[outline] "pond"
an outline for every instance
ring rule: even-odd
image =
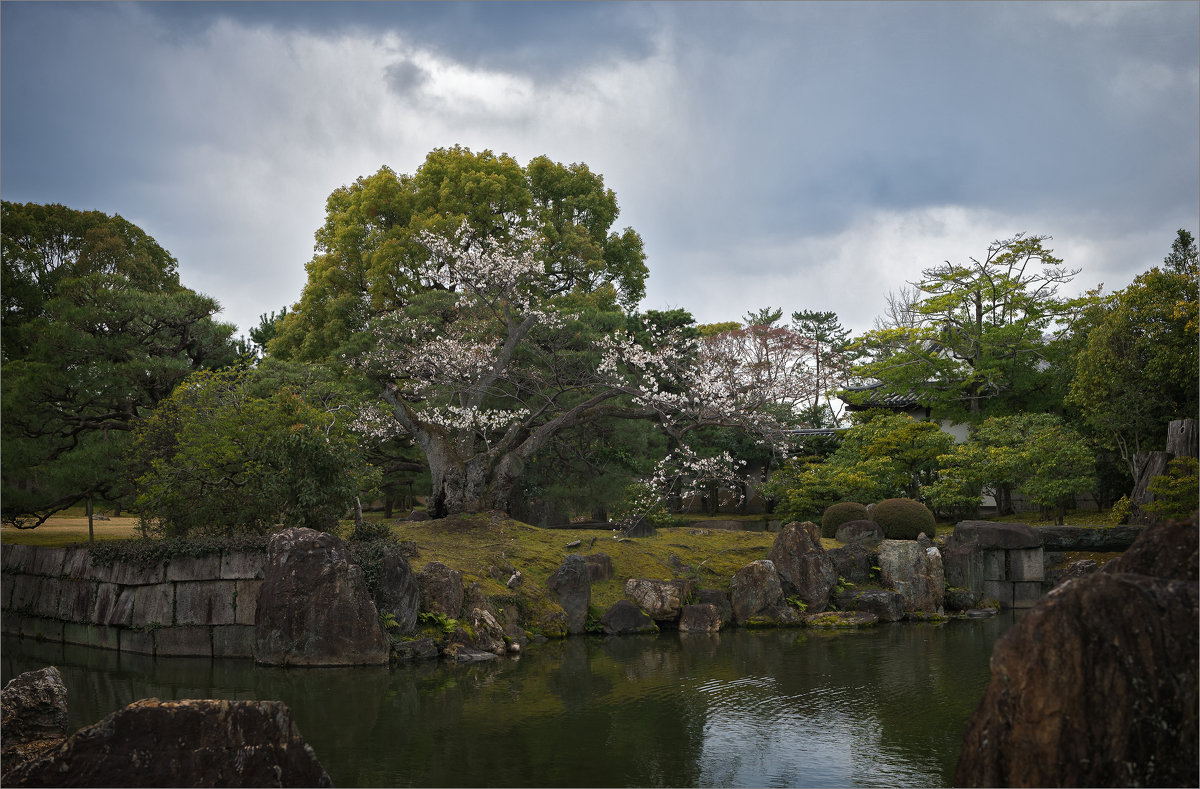
[[[394,668],[288,669],[257,667],[250,661],[147,657],[5,637],[1,659],[4,683],[20,672],[53,664],[60,668],[68,689],[72,728],[87,725],[139,698],[281,699],[291,707],[300,729],[337,786],[950,786],[965,723],[985,690],[993,643],[1014,619],[1004,614],[988,620],[890,624],[859,631],[775,630],[610,638],[588,637],[531,646],[521,658],[463,666],[435,662]]]

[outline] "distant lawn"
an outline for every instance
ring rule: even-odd
[[[52,517],[35,529],[18,529],[8,526],[0,527],[0,543],[58,547],[88,542],[87,518],[82,506],[69,509]],[[99,541],[128,539],[137,536],[138,517],[123,516],[106,520],[94,520],[95,539]]]

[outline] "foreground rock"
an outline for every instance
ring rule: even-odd
[[[769,560],[756,560],[737,571],[731,580],[731,606],[734,619],[739,626],[756,627],[800,624],[800,616],[786,604],[781,583],[773,562]]]
[[[661,580],[632,578],[627,580],[624,589],[626,597],[638,605],[652,618],[658,622],[666,622],[678,620],[688,599],[694,595],[696,586],[693,580]]]
[[[255,622],[255,659],[259,664],[302,666],[380,665],[388,663],[390,645],[366,586],[362,569],[352,561],[344,543],[336,536],[304,528],[293,528],[274,534],[269,544],[263,582],[258,598]]]
[[[817,613],[828,607],[830,596],[837,581],[837,574],[820,541],[819,527],[809,521],[801,524],[793,523],[786,525],[774,541],[767,557],[773,564],[781,582],[784,596],[795,596],[805,603],[809,613]]]
[[[288,707],[279,701],[168,700],[146,699],[134,703],[73,734],[51,753],[15,767],[5,777],[5,786],[122,786],[133,787],[174,786],[326,787],[333,786],[310,746],[301,737]]]
[[[997,643],[992,659],[992,681],[967,727],[954,782],[955,786],[1198,786],[1200,781],[1196,707],[1199,599],[1194,524],[1148,527],[1128,554],[1096,573],[1070,581],[1054,589]]]
[[[39,755],[61,743],[68,732],[67,692],[60,673],[54,666],[22,673],[8,682],[0,693],[2,744],[0,759],[5,773],[17,764]]]
[[[549,578],[547,586],[556,596],[567,617],[567,631],[571,634],[585,633],[587,616],[591,598],[590,586],[591,582],[588,566],[584,558],[578,554],[571,554]]]
[[[606,635],[626,635],[650,633],[658,632],[658,627],[652,618],[643,611],[634,603],[628,600],[619,600],[610,607],[600,619]]]
[[[894,589],[903,596],[905,611],[932,614],[939,613],[943,607],[945,579],[940,552],[936,547],[925,548],[916,542],[907,540],[884,540],[879,545],[880,576],[883,586]]]

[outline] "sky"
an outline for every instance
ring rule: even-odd
[[[64,3],[0,1],[0,198],[121,214],[177,257],[182,283],[221,302],[223,319],[247,331],[265,314],[298,301],[330,192],[384,166],[412,174],[432,149],[457,145],[511,155],[522,164],[541,154],[563,163],[585,162],[616,193],[621,212],[615,228],[633,227],[644,240],[650,274],[642,309],[688,308],[700,323],[734,320],[762,307],[836,311],[846,327],[862,332],[885,310],[887,296],[931,266],[983,256],[990,242],[1023,232],[1052,237],[1046,244],[1080,275],[1063,292],[1120,288],[1165,257],[1179,227],[1196,233],[1200,218],[1200,2],[1170,2],[372,3]]]

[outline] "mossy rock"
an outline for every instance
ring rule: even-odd
[[[821,523],[821,536],[827,538],[835,538],[838,527],[847,522],[859,520],[870,520],[866,506],[855,502],[840,502],[827,508],[822,516]]]
[[[875,521],[883,530],[885,539],[898,540],[916,540],[920,533],[924,533],[931,538],[936,534],[936,520],[933,513],[923,504],[913,499],[901,498],[892,498],[877,503],[872,510],[871,520]]]

